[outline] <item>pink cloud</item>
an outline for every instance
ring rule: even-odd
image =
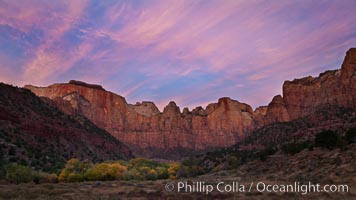
[[[35,49],[34,57],[27,62],[24,67],[24,71],[22,75],[22,80],[33,80],[32,83],[41,85],[48,84],[53,81],[53,77],[62,73],[70,69],[75,63],[86,55],[92,48],[90,43],[84,43],[72,50],[68,54],[67,50],[57,48],[56,42],[60,42],[62,36],[72,28],[76,21],[81,18],[85,9],[87,2],[85,1],[74,1],[66,4],[65,14],[58,16],[55,13],[50,26],[45,28],[45,35],[42,43]]]
[[[252,75],[246,78],[249,80],[254,81],[266,78],[267,76],[267,74],[255,73],[257,74]]]
[[[343,56],[345,51],[356,43],[355,32],[355,15],[351,12],[355,1],[331,2],[318,2],[304,1],[300,2],[282,1],[271,2],[265,1],[162,1],[138,2],[134,1],[112,2],[69,1],[65,2],[27,1],[0,1],[0,25],[7,25],[26,35],[31,35],[31,31],[39,31],[39,43],[25,49],[28,55],[20,58],[23,63],[22,71],[13,72],[10,68],[16,64],[9,59],[2,59],[0,79],[22,84],[32,83],[40,85],[49,84],[64,74],[70,74],[61,79],[71,77],[100,84],[131,99],[147,99],[142,93],[147,92],[148,97],[158,101],[160,109],[172,99],[181,105],[195,106],[210,101],[215,101],[220,96],[229,96],[256,105],[268,102],[272,96],[281,92],[281,85],[285,79],[319,73],[321,69],[331,68],[328,65]],[[170,91],[164,86],[183,83],[187,80],[191,85],[185,93],[179,94],[174,89]],[[77,31],[80,38],[67,38]],[[22,40],[14,34],[14,41]],[[159,92],[170,93],[169,98]],[[196,77],[200,80],[199,84],[194,83]]]
[[[84,43],[77,48],[75,52],[70,52],[73,53],[67,56],[59,54],[55,52],[46,51],[44,47],[39,48],[36,52],[36,57],[30,61],[25,65],[25,69],[23,75],[23,80],[35,80],[31,83],[41,85],[46,84],[50,84],[53,80],[53,76],[63,73],[67,71],[74,66],[75,63],[87,55],[87,53],[93,48],[90,44]]]

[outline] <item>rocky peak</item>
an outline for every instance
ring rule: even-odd
[[[70,79],[69,84],[78,85],[76,86],[81,86],[89,88],[101,90],[105,91],[105,90],[101,85],[91,84],[86,83],[81,81],[71,80]]]
[[[190,113],[191,115],[191,113],[187,107],[185,107],[182,112],[182,116],[188,116]]]
[[[283,99],[281,95],[276,95],[276,97],[275,95],[270,103],[269,103],[266,115],[265,120],[267,124],[275,122],[284,122],[289,121],[289,115],[287,110]]]
[[[163,113],[176,113],[180,114],[180,109],[176,104],[174,101],[170,101],[166,107],[164,108]]]
[[[229,97],[222,97],[218,99],[218,103],[219,105],[224,104],[225,104],[232,101],[233,100]]]
[[[269,106],[260,106],[256,108],[254,112],[254,115],[262,115],[262,116],[266,115],[268,107]]]
[[[233,110],[237,110],[241,112],[247,112],[251,114],[253,114],[253,110],[251,106],[247,104],[243,103],[241,103],[238,101],[232,99],[228,97],[223,97],[218,100],[218,107],[223,107],[224,110],[228,111]]]
[[[284,101],[281,95],[277,95],[275,96],[274,96],[268,107],[275,105],[284,105]]]
[[[197,107],[192,110],[192,114],[195,115],[202,115],[200,116],[206,115],[206,113],[204,109],[202,108],[204,107],[199,106]]]
[[[341,79],[344,84],[350,84],[352,76],[355,80],[356,62],[356,48],[352,48],[347,51],[347,52],[344,60],[342,64],[341,71]]]
[[[218,108],[218,104],[216,103],[213,103],[209,104],[206,108],[206,113],[209,115],[210,114]]]
[[[234,110],[233,100],[229,97],[221,97],[223,98],[218,99],[218,103],[217,103],[219,108],[224,109],[222,110],[226,111]]]
[[[156,106],[153,102],[147,101],[143,101],[142,103],[138,102],[134,105],[131,105],[136,112],[142,115],[149,117],[160,113],[159,109]]]

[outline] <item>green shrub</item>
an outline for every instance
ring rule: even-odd
[[[305,149],[308,148],[308,149],[312,148],[312,144],[311,146],[310,142],[307,141],[303,142],[298,142],[300,143],[294,142],[283,145],[281,149],[284,153],[293,155],[300,152]]]
[[[128,167],[129,169],[134,168],[139,168],[145,166],[145,167],[154,168],[162,166],[162,164],[158,162],[144,158],[135,158],[131,160],[130,161]]]
[[[85,172],[84,176],[85,180],[92,181],[100,180],[101,178],[101,176],[98,171],[96,167],[92,167],[94,168],[90,168]]]
[[[146,175],[145,179],[146,178],[148,180],[157,180],[158,178],[158,174],[156,170],[154,169],[150,169]]]
[[[83,174],[80,174],[72,172],[73,173],[69,173],[66,179],[66,182],[81,182],[85,179],[84,178]]]
[[[157,179],[168,179],[169,177],[168,168],[162,167],[158,167],[155,169],[157,173]]]
[[[229,155],[227,159],[228,167],[228,169],[236,169],[238,167],[239,163],[239,161],[237,157],[235,156]]]
[[[124,173],[124,179],[127,180],[133,180],[140,176],[140,174],[137,169],[133,168],[129,170]]]
[[[6,175],[6,180],[11,183],[17,183],[15,184],[23,183],[27,183],[32,181],[33,177],[33,173],[31,168],[15,163],[10,163],[5,167]]]
[[[257,151],[257,156],[261,161],[265,161],[266,160],[268,156],[273,155],[277,150],[277,149],[272,147],[268,147],[264,149],[259,151],[258,153]]]
[[[34,172],[33,175],[33,182],[37,183],[35,184],[44,183],[54,183],[58,182],[58,179],[56,174],[52,173],[52,174],[41,172]]]
[[[344,137],[346,142],[349,144],[354,143],[356,143],[356,129],[354,128],[352,128],[350,129],[346,132]]]
[[[328,149],[332,149],[336,147],[337,147],[338,143],[339,143],[339,139],[338,135],[334,131],[328,130],[327,131],[323,131],[317,134],[316,133],[315,140],[315,146],[320,147],[326,148]]]

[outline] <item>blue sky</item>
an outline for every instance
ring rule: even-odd
[[[228,96],[239,101],[248,103],[254,107],[268,104],[274,95],[281,94],[283,81],[310,75],[315,76],[326,70],[339,68],[346,51],[356,45],[356,1],[350,0],[333,1],[329,0],[314,1],[310,0],[292,1],[279,0],[271,1],[237,1],[233,0],[197,1],[184,0],[160,1],[153,0],[141,1],[88,1],[84,0],[68,1],[31,0],[27,1],[12,0],[8,1],[0,0],[0,81],[20,86],[27,84],[44,86],[73,79],[101,85],[107,89],[123,96],[131,103],[147,100],[154,101],[161,110],[169,101],[174,100],[182,108],[187,106],[191,109],[198,105],[205,106],[221,97]]]

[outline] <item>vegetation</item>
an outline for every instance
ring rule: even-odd
[[[323,131],[317,134],[316,133],[315,140],[315,146],[320,147],[326,148],[328,149],[332,149],[336,147],[337,147],[339,140],[338,134],[333,131],[329,130],[326,131]]]
[[[344,134],[335,132],[330,130],[323,131],[315,135],[315,140],[308,140],[295,138],[284,143],[266,146],[266,147],[258,149],[249,149],[243,150],[237,145],[227,148],[222,148],[207,152],[187,158],[181,162],[181,166],[177,173],[177,178],[186,177],[194,177],[206,173],[237,169],[239,165],[245,164],[253,160],[258,160],[265,161],[269,156],[279,152],[292,155],[296,154],[306,149],[312,150],[316,147],[326,148],[330,150],[334,148],[347,148],[347,145],[355,142],[356,138],[355,128],[354,130],[353,128],[346,131]]]
[[[304,142],[293,142],[283,145],[281,148],[284,153],[293,155],[300,152],[305,149],[307,148],[311,150],[313,149],[313,144],[311,142],[307,141],[302,141]]]
[[[345,134],[344,138],[347,143],[347,144],[356,143],[356,129],[354,128],[352,128],[348,130]]]
[[[77,159],[72,159],[68,161],[64,168],[61,172],[58,178],[58,181],[63,182],[70,182],[93,181],[100,181],[123,180],[150,180],[167,179],[169,178],[174,179],[176,178],[176,174],[179,168],[179,164],[175,163],[162,163],[155,161],[143,158],[136,158],[127,162],[119,160],[120,161],[109,161],[101,163],[94,164],[88,161],[83,162]]]
[[[4,167],[4,174],[0,179],[4,179],[9,183],[13,183],[15,184],[32,182],[37,183],[75,182],[92,181],[101,181],[124,180],[145,180],[172,179],[176,179],[176,175],[180,167],[180,163],[163,163],[143,158],[137,158],[133,159],[128,162],[120,160],[116,161],[109,161],[94,164],[89,161],[82,161],[74,158],[67,161],[64,168],[60,172],[57,178],[57,174],[53,173],[52,174],[43,172],[35,171],[31,168],[17,163],[10,163]]]
[[[173,163],[159,162],[143,158],[135,158],[128,161],[107,161],[99,163],[93,163],[87,160],[83,161],[74,158],[67,161],[64,167],[57,173],[47,173],[42,171],[33,171],[37,168],[26,166],[27,161],[17,161],[17,163],[5,163],[3,152],[0,152],[0,179],[3,179],[10,183],[25,183],[29,182],[40,183],[71,182],[94,181],[131,180],[144,180],[175,179],[189,177],[195,177],[206,173],[237,169],[241,165],[245,164],[253,160],[260,160],[264,161],[269,156],[274,154],[278,151],[287,154],[293,155],[300,152],[305,149],[313,150],[313,147],[318,147],[330,149],[337,148],[347,148],[347,145],[355,142],[355,129],[349,129],[342,135],[330,130],[323,131],[315,135],[314,141],[310,140],[296,140],[276,146],[269,146],[258,150],[254,149],[242,150],[238,146],[234,146],[227,148],[222,148],[192,156],[185,159],[178,163]]]
[[[31,169],[25,166],[14,163],[11,163],[5,167],[6,173],[6,180],[11,183],[17,183],[15,184],[22,183],[27,183],[32,181],[33,177],[33,173]]]

